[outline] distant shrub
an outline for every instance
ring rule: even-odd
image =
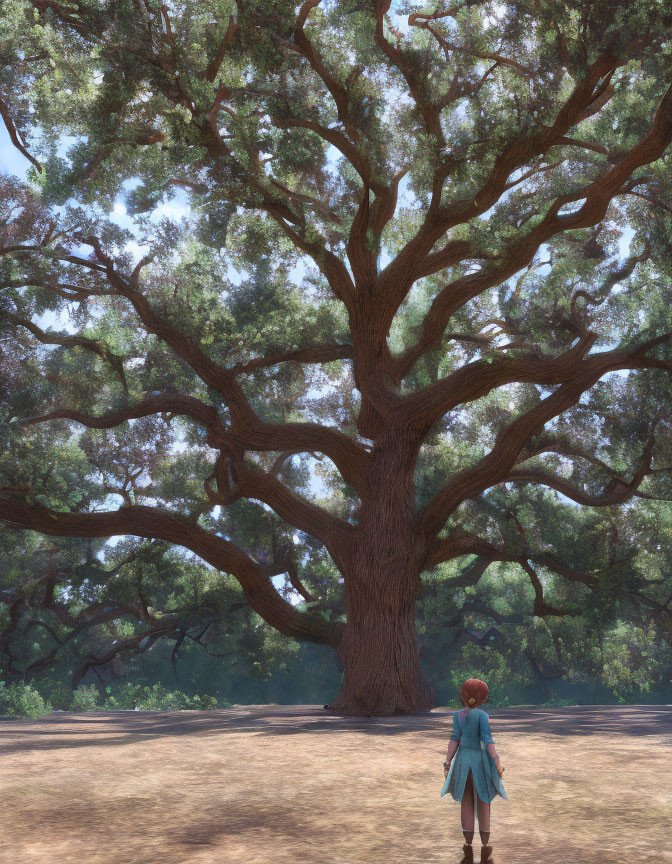
[[[81,686],[74,691],[72,698],[72,705],[71,710],[76,711],[92,711],[101,710],[101,706],[99,703],[99,693],[95,684]]]
[[[550,706],[560,707],[565,706],[572,706],[577,704],[576,698],[566,697],[561,697],[554,695],[548,699],[544,704]]]
[[[188,709],[195,710],[205,710],[232,707],[226,700],[219,701],[216,697],[205,695],[196,695],[192,697],[179,691],[169,691],[157,682],[151,687],[136,684],[126,683],[106,699],[103,708],[113,710],[148,710],[171,711]]]
[[[55,705],[58,710],[85,712],[108,710],[152,710],[167,711],[190,710],[208,710],[234,707],[226,700],[212,696],[199,694],[191,696],[180,691],[170,691],[158,682],[151,686],[127,683],[114,689],[109,686],[105,688],[105,698],[101,700],[101,693],[95,684],[83,685],[73,692],[60,682],[40,682],[41,695],[32,685],[13,684],[8,687],[0,680],[0,714],[36,718],[52,712]]]
[[[51,681],[47,679],[34,682],[35,686],[45,700],[52,704],[54,710],[67,711],[71,710],[73,698],[73,692],[71,687],[59,681]]]
[[[52,705],[44,700],[40,693],[30,685],[20,683],[16,683],[6,686],[4,681],[0,681],[0,714],[36,719],[52,712]]]

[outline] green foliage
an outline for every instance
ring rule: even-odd
[[[38,691],[44,700],[53,706],[53,710],[64,711],[72,710],[73,698],[73,692],[70,686],[50,675],[51,676],[31,681],[31,686]],[[76,692],[79,693],[84,689],[80,687]]]
[[[661,645],[652,622],[646,629],[634,628],[622,620],[605,633],[602,643],[602,649],[604,660],[601,676],[606,686],[610,688],[620,701],[626,701],[634,691],[638,693],[639,701],[643,701],[661,678],[669,680],[670,663],[672,662],[672,651],[669,646]]]
[[[95,685],[91,684],[78,687],[73,693],[71,710],[78,711],[94,711],[100,709],[100,695],[98,689]]]
[[[44,700],[38,691],[32,686],[20,683],[14,683],[7,685],[4,681],[0,681],[0,714],[35,719],[50,713],[52,709],[52,705]]]
[[[150,687],[127,683],[113,690],[112,695],[107,696],[103,706],[103,710],[153,710],[166,711],[189,710],[207,710],[232,707],[226,700],[221,701],[212,696],[197,694],[191,697],[179,691],[167,691],[161,684],[157,683]]]

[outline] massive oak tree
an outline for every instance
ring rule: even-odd
[[[20,448],[32,434],[74,436],[100,486],[50,507],[37,477],[6,466],[1,477],[0,521],[47,535],[86,538],[132,535],[182,546],[238,580],[250,606],[280,633],[337,647],[345,674],[334,709],[355,714],[407,713],[432,707],[435,695],[421,668],[413,611],[424,573],[453,559],[474,555],[468,577],[473,584],[497,560],[523,568],[533,587],[535,616],[566,615],[544,595],[545,572],[599,593],[601,575],[573,566],[524,514],[508,513],[516,541],[496,523],[522,487],[541,490],[563,520],[567,499],[588,508],[615,508],[641,498],[669,500],[670,249],[671,17],[662,2],[479,2],[395,5],[388,0],[273,2],[118,0],[3,0],[2,7],[0,112],[13,143],[32,163],[30,189],[8,181],[0,247],[7,447]],[[236,540],[236,523],[263,507],[284,522],[286,536],[320,544],[344,579],[346,621],[295,607],[276,590],[267,567]],[[327,483],[341,482],[341,492],[326,502],[311,499],[306,472],[314,459]],[[80,333],[53,333],[32,320],[46,310],[70,310]],[[176,189],[191,206],[183,224],[160,217]],[[306,597],[296,563],[285,553],[275,558]],[[178,428],[191,445],[188,459],[170,451]],[[134,233],[114,223],[122,201],[134,219]],[[188,492],[173,474],[189,471]]]

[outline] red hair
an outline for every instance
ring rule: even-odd
[[[473,708],[486,702],[489,697],[489,691],[486,683],[479,679],[471,678],[464,682],[460,689],[460,696],[465,706]]]

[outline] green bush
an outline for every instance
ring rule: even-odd
[[[34,682],[34,686],[38,689],[44,700],[52,704],[54,710],[68,711],[71,710],[73,695],[72,688],[60,681],[51,681],[46,679]]]
[[[576,698],[566,698],[555,695],[546,700],[545,705],[552,707],[572,706],[577,704]]]
[[[179,691],[169,691],[157,682],[151,687],[128,683],[123,685],[113,694],[106,699],[103,707],[110,710],[148,710],[171,711],[188,709],[195,710],[208,710],[223,707],[232,707],[226,700],[218,701],[215,697],[206,695],[196,695],[192,697]],[[111,693],[112,687],[105,690]]]
[[[4,681],[0,681],[0,714],[36,719],[52,712],[52,705],[44,700],[38,691],[29,685],[21,683],[14,683],[7,687]]]
[[[81,686],[75,690],[72,699],[72,711],[90,711],[101,710],[99,703],[99,693],[95,684]]]

